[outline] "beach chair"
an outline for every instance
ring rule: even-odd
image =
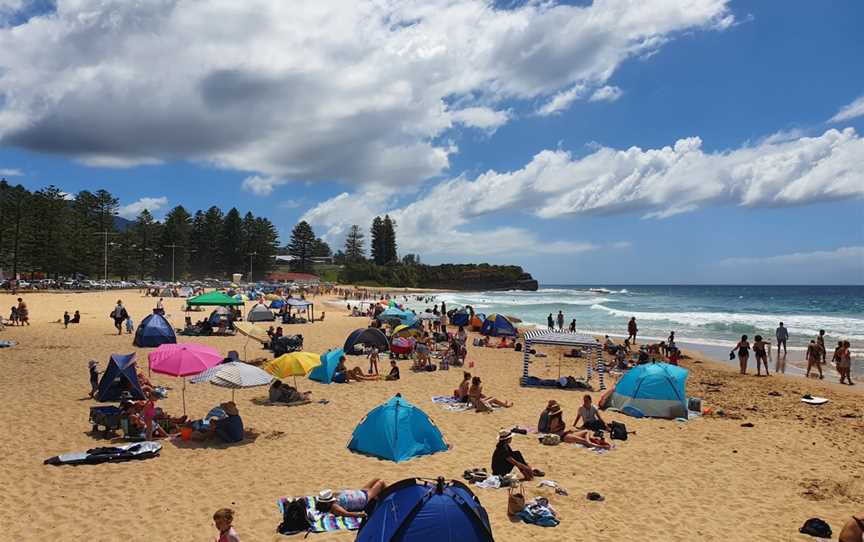
[[[121,410],[117,407],[109,405],[107,406],[100,406],[90,407],[89,421],[92,425],[92,432],[98,432],[101,425],[104,429],[100,430],[105,434],[119,430],[121,427]]]

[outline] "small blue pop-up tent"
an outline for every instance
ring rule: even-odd
[[[111,354],[105,371],[99,383],[96,398],[100,402],[118,401],[122,392],[127,391],[131,394],[133,399],[141,400],[145,398],[136,374],[135,353],[125,355]]]
[[[168,321],[160,314],[155,313],[144,318],[137,328],[133,344],[139,347],[156,347],[165,344],[174,344],[177,342],[174,330]]]
[[[412,478],[400,481],[387,487],[370,505],[369,515],[357,535],[355,542],[494,542],[488,515],[478,499],[467,486],[455,480],[447,482],[440,476],[437,481]]]
[[[446,451],[448,447],[441,432],[424,411],[408,402],[398,394],[391,399],[370,411],[355,429],[348,445],[349,450],[390,460],[398,463],[416,456],[432,454],[441,451]]]
[[[466,310],[462,309],[454,313],[450,319],[450,324],[458,326],[468,326],[470,322],[470,315]]]
[[[618,382],[613,391],[607,398],[602,407],[613,407],[637,416],[668,418],[686,418],[688,414],[685,388],[688,371],[681,367],[663,363],[651,363],[637,366],[628,371]]]
[[[480,331],[481,334],[491,336],[508,336],[515,337],[517,333],[516,329],[507,317],[503,315],[492,313],[484,321]]]
[[[343,349],[335,349],[321,355],[321,365],[316,367],[309,373],[308,378],[323,383],[328,384],[332,382],[333,376],[341,358],[344,354]]]

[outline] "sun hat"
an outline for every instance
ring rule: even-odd
[[[331,489],[326,489],[321,491],[320,491],[318,496],[316,500],[322,503],[334,502],[336,500]]]
[[[508,440],[512,439],[512,434],[511,430],[503,429],[499,431],[498,436],[498,440],[499,442]]]
[[[562,410],[561,406],[557,403],[549,406],[549,415],[555,415],[559,414],[563,411]]]

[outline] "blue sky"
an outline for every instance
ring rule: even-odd
[[[645,0],[635,7],[622,1],[567,4],[508,2],[496,6],[476,0],[378,3],[258,1],[229,6],[205,2],[125,2],[0,0],[0,175],[34,189],[52,183],[69,192],[103,187],[118,195],[128,217],[145,206],[159,216],[178,203],[192,210],[217,205],[271,217],[284,239],[301,217],[337,247],[352,222],[366,227],[377,212],[396,216],[401,253],[419,252],[426,262],[477,261],[520,264],[544,283],[864,283],[864,46],[863,3],[753,2]]]

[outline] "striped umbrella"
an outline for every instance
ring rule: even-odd
[[[214,385],[232,389],[232,401],[234,397],[234,390],[263,386],[269,385],[274,377],[270,374],[257,367],[241,362],[229,362],[214,367],[192,378],[191,381],[194,384],[198,383],[209,382]]]

